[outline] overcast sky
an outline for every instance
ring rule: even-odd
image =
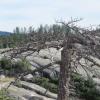
[[[0,30],[5,31],[11,31],[11,33],[16,26],[22,27],[26,26],[27,27],[32,26],[36,27],[40,25],[41,24],[50,24],[55,23],[55,20],[66,20],[66,21],[70,19],[71,17],[76,18],[81,18],[85,19],[83,21],[79,23],[82,26],[88,26],[91,25],[89,24],[96,25],[100,24],[100,0],[0,0]]]

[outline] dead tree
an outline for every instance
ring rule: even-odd
[[[59,83],[59,91],[58,89],[59,93],[58,91],[58,96],[57,100],[69,100],[70,98],[69,97],[70,93],[70,89],[69,88],[70,83],[71,69],[72,71],[71,64],[71,60],[73,52],[73,42],[71,36],[72,35],[71,32],[72,28],[69,27],[69,24],[73,24],[71,23],[76,22],[80,20],[74,20],[67,23],[67,24],[63,22],[59,22],[64,25],[65,25],[66,29],[66,33],[64,34],[63,49],[61,52],[61,61],[60,68]]]
[[[64,42],[64,47],[61,53],[61,58],[60,71],[59,84],[59,88],[58,99],[56,100],[69,100],[69,93],[70,95],[69,86],[70,79],[71,69],[71,62],[70,64],[71,60],[71,56],[72,50],[70,38],[68,38],[65,42],[64,40],[65,44]]]
[[[78,27],[74,26],[73,27],[73,22],[76,22],[80,20],[73,20],[67,23],[61,22],[60,23],[64,25],[65,25],[67,32],[66,34],[65,32],[65,37],[63,43],[63,49],[61,53],[61,63],[60,68],[59,85],[59,89],[58,96],[57,100],[70,100],[70,81],[72,80],[70,80],[73,69],[73,67],[72,63],[74,63],[74,70],[76,66],[77,67],[75,64],[77,63],[80,64],[79,62],[81,58],[84,58],[86,60],[88,59],[89,61],[93,63],[93,64],[99,66],[92,60],[91,60],[90,56],[96,56],[98,59],[99,55],[97,54],[96,53],[97,44],[99,48],[100,46],[100,44],[98,40],[97,42],[95,36],[92,36],[95,34],[90,34],[92,33],[87,30],[84,30]],[[83,50],[81,50],[77,47],[75,45],[76,43],[81,44],[84,46]],[[85,66],[81,65],[84,69],[87,72],[85,68],[88,66]],[[74,33],[72,32],[73,30],[74,32]],[[81,30],[82,32],[79,31]],[[74,62],[73,60],[74,57]],[[93,49],[94,48],[96,49]]]

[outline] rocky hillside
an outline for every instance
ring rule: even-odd
[[[58,50],[55,48],[49,48],[47,49],[43,49],[38,52],[28,51],[22,53],[16,57],[12,59],[12,63],[13,62],[21,61],[19,60],[23,58],[21,57],[26,57],[26,60],[29,61],[30,65],[30,72],[21,78],[21,80],[17,82],[12,84],[8,89],[9,93],[9,95],[17,100],[55,100],[57,97],[57,92],[53,93],[54,91],[50,90],[52,89],[47,89],[46,86],[38,84],[34,81],[33,82],[34,77],[35,79],[41,77],[39,78],[43,77],[52,80],[57,80],[59,76],[60,68],[60,64],[57,62],[61,61],[61,52],[62,48]],[[85,79],[87,79],[89,75],[90,76],[91,76],[93,80],[96,85],[97,90],[100,91],[100,61],[99,59],[92,56],[90,57],[92,61],[92,62],[89,60],[86,62],[84,58],[82,58],[80,59],[80,63],[84,66],[88,66],[85,68],[79,65],[77,65],[77,67],[73,72],[73,73],[77,73],[83,77]],[[1,59],[5,56],[7,58],[9,58],[12,52],[11,50],[10,52],[8,48],[8,52],[7,52],[0,54],[0,59]],[[35,70],[40,68],[40,69],[44,67],[45,66],[47,66],[47,68],[41,71],[40,71],[33,73],[31,73]],[[0,88],[5,87],[7,87],[9,84],[9,82],[6,82],[2,85],[0,82],[1,87]],[[71,100],[78,100],[76,94],[72,94],[71,98],[73,99]],[[81,48],[82,48],[82,45],[78,44],[75,44]],[[94,65],[93,67],[93,60],[97,65],[98,66]],[[7,51],[7,49],[5,50],[2,49],[1,52]],[[4,78],[2,74],[2,72],[0,78]],[[54,85],[54,86],[53,89],[55,89],[56,85]],[[51,64],[52,62],[52,66]],[[91,66],[92,64],[92,68]],[[44,81],[46,81],[45,79]],[[79,100],[81,100],[80,98]]]

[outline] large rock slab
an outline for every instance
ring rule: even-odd
[[[34,62],[41,66],[45,66],[51,63],[51,60],[49,59],[44,59],[40,57],[33,57],[33,62]]]
[[[26,81],[21,81],[20,83],[22,86],[23,87],[31,90],[36,92],[37,93],[42,94],[40,95],[46,96],[50,98],[55,99],[57,98],[57,94],[55,94],[40,86],[33,83],[25,82]]]
[[[15,98],[17,99],[15,100],[55,100],[51,98],[50,98],[40,95],[33,91],[26,89],[22,88],[18,88],[18,87],[12,85],[12,86],[9,87],[8,92],[9,90],[9,95]]]
[[[33,75],[31,74],[29,74],[23,77],[23,79],[27,81],[27,80],[31,80],[33,77]]]
[[[98,66],[97,65],[100,65],[100,60],[92,56],[90,56],[90,57],[91,60],[90,60],[82,58],[81,58],[79,62],[80,62],[81,65],[77,64],[77,67],[75,71],[80,74],[84,77],[86,77],[87,79],[88,75],[92,77],[92,76],[96,76],[96,77],[100,78],[100,67]],[[94,61],[96,64],[95,66],[94,62],[93,64]],[[90,61],[93,60],[93,63],[92,61]]]
[[[29,61],[32,67],[33,66],[35,68],[40,68],[40,66],[33,61]]]
[[[55,61],[61,61],[61,50],[57,50],[56,48],[50,48],[46,49],[42,49],[39,53],[40,56],[42,57],[46,57],[50,59],[54,58],[52,59]]]

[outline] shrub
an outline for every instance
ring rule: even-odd
[[[27,59],[22,58],[22,59],[18,61],[13,65],[14,67],[15,73],[22,73],[26,71],[29,71],[30,69],[30,65],[29,61],[25,60]]]
[[[12,72],[12,64],[11,59],[7,58],[8,57],[3,57],[0,61],[0,68],[3,72],[5,75],[10,75]]]
[[[54,81],[54,78],[53,80],[51,79],[49,80],[50,82],[55,84],[58,85],[59,83],[58,77],[57,79],[56,77]]]
[[[13,67],[12,66],[11,60],[5,57],[3,57],[0,61],[0,67],[5,70],[9,70]]]
[[[0,60],[0,68],[3,69],[5,75],[13,75],[17,73],[18,75],[18,73],[22,73],[26,71],[29,71],[30,69],[30,64],[27,60],[22,58],[21,60],[14,63],[12,63],[11,59],[4,57]]]
[[[52,81],[47,78],[42,77],[40,78],[34,78],[33,77],[32,82],[37,84],[47,89],[52,92],[57,93],[58,88],[57,84],[53,83],[50,82]]]
[[[74,74],[72,78],[73,78],[74,84],[76,88],[76,93],[80,95],[80,97],[85,98],[85,100],[100,100],[100,93],[96,88],[96,86],[92,79],[93,78],[88,78],[86,81],[84,78],[77,74]]]
[[[15,99],[7,95],[9,93],[5,90],[3,89],[1,90],[0,91],[0,100],[13,100]]]

